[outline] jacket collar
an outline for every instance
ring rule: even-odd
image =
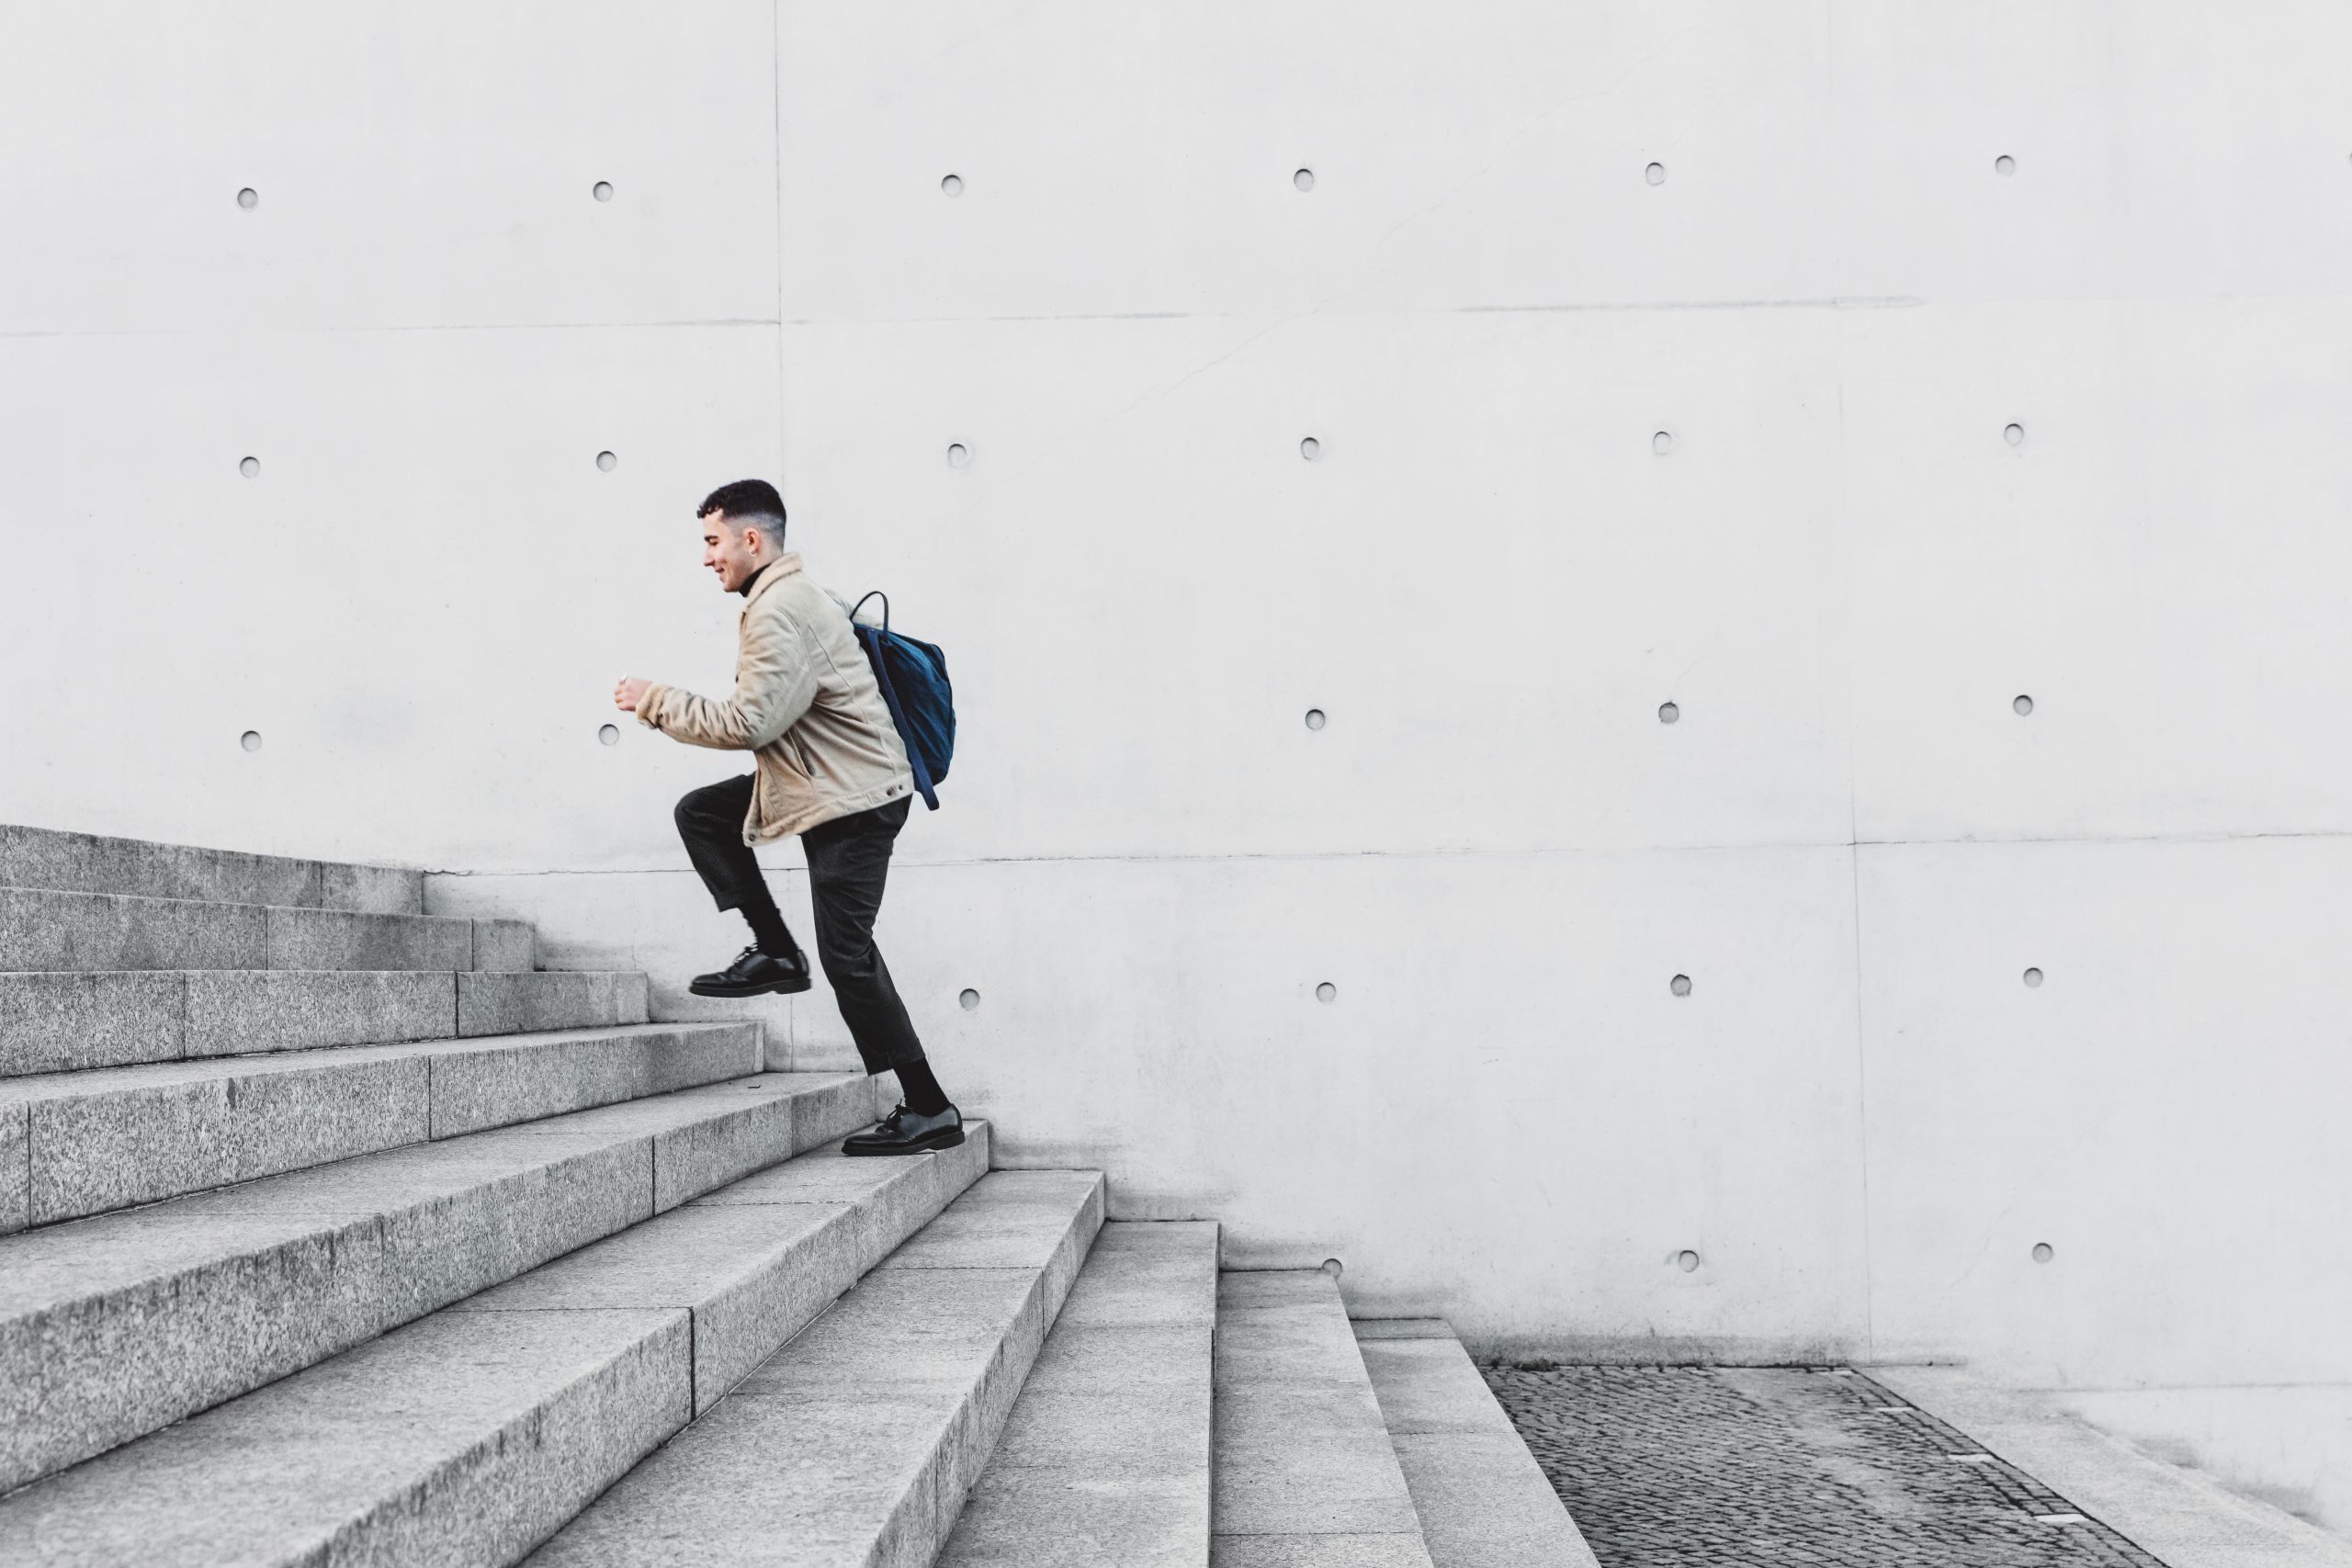
[[[776,583],[802,570],[801,558],[796,553],[786,552],[760,569],[742,592],[747,608],[750,603]]]

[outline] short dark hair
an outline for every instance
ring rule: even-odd
[[[711,492],[697,509],[697,518],[707,518],[715,513],[722,514],[739,530],[745,525],[760,525],[763,533],[773,533],[775,545],[782,547],[786,519],[786,508],[778,491],[764,479],[750,479],[727,483]]]

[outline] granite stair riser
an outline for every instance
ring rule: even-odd
[[[0,1126],[16,1123],[25,1157],[0,1169],[0,1231],[48,1224],[436,1138],[452,1136],[759,1073],[762,1051],[757,1023],[666,1027],[331,1050],[183,1064],[166,1064],[0,1080]]]
[[[1210,1223],[1105,1224],[938,1560],[938,1568],[1090,1568],[1114,1562],[1125,1568],[1202,1568],[1209,1554],[1212,1342],[1216,1302],[1217,1226]]]
[[[421,914],[424,909],[424,873],[388,867],[284,858],[0,824],[0,886],[397,914]]]
[[[1355,1326],[1360,1349],[1435,1568],[1596,1568],[1596,1559],[1532,1454],[1448,1325],[1437,1319],[1359,1322]]]
[[[1432,1568],[1416,1513],[1335,1281],[1319,1271],[1230,1272],[1221,1277],[1216,1333],[1212,1568],[1286,1568],[1290,1565],[1364,1564],[1379,1568]]]
[[[161,970],[0,974],[0,1077],[194,1058],[644,1023],[648,1018],[646,976],[633,973],[488,973],[379,970]]]
[[[976,1123],[965,1146],[933,1156],[871,1162],[817,1153],[741,1181],[288,1379],[0,1501],[0,1559],[31,1568],[130,1560],[158,1563],[357,1562],[455,1567],[509,1563],[551,1534],[724,1392],[723,1378],[756,1368],[854,1282],[876,1236],[886,1252],[920,1228],[986,1172],[987,1128]]]
[[[529,968],[530,934],[521,922],[191,901],[129,896],[0,888],[0,971],[216,970],[441,970]]]
[[[787,1568],[932,1563],[982,1470],[1102,1223],[1102,1179],[1083,1172],[997,1172],[973,1189],[715,1406],[616,1483],[528,1560],[537,1568],[639,1568],[755,1561]]]
[[[769,1074],[753,1084],[721,1084],[381,1154],[0,1239],[0,1487],[21,1484],[265,1383],[860,1126],[876,1114],[873,1081],[857,1076],[797,1080]]]

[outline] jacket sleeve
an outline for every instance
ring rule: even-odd
[[[705,698],[674,687],[655,686],[649,689],[637,712],[641,722],[684,742],[713,749],[755,750],[776,739],[807,713],[815,696],[816,680],[800,629],[788,615],[774,611],[760,615],[757,608],[745,618],[735,689],[726,700]]]

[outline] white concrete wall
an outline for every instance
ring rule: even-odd
[[[778,477],[820,576],[892,591],[902,623],[949,649],[965,729],[944,809],[909,829],[882,934],[947,1079],[1023,1159],[1103,1162],[1125,1213],[1217,1214],[1240,1258],[1342,1258],[1359,1311],[1444,1311],[1474,1339],[1653,1353],[1965,1355],[2042,1382],[2099,1388],[2348,1381],[2342,1056],[2348,1025],[2352,333],[2352,10],[2319,0],[1398,5],[763,4],[33,5],[0,7],[0,499],[10,713],[0,818],[452,869],[435,900],[539,919],[560,963],[645,963],[665,998],[735,943],[683,870],[667,805],[721,763],[637,730],[597,744],[618,673],[724,684],[733,611],[696,567],[691,503],[741,473]],[[780,1064],[847,1059],[823,993],[771,1008]]]

